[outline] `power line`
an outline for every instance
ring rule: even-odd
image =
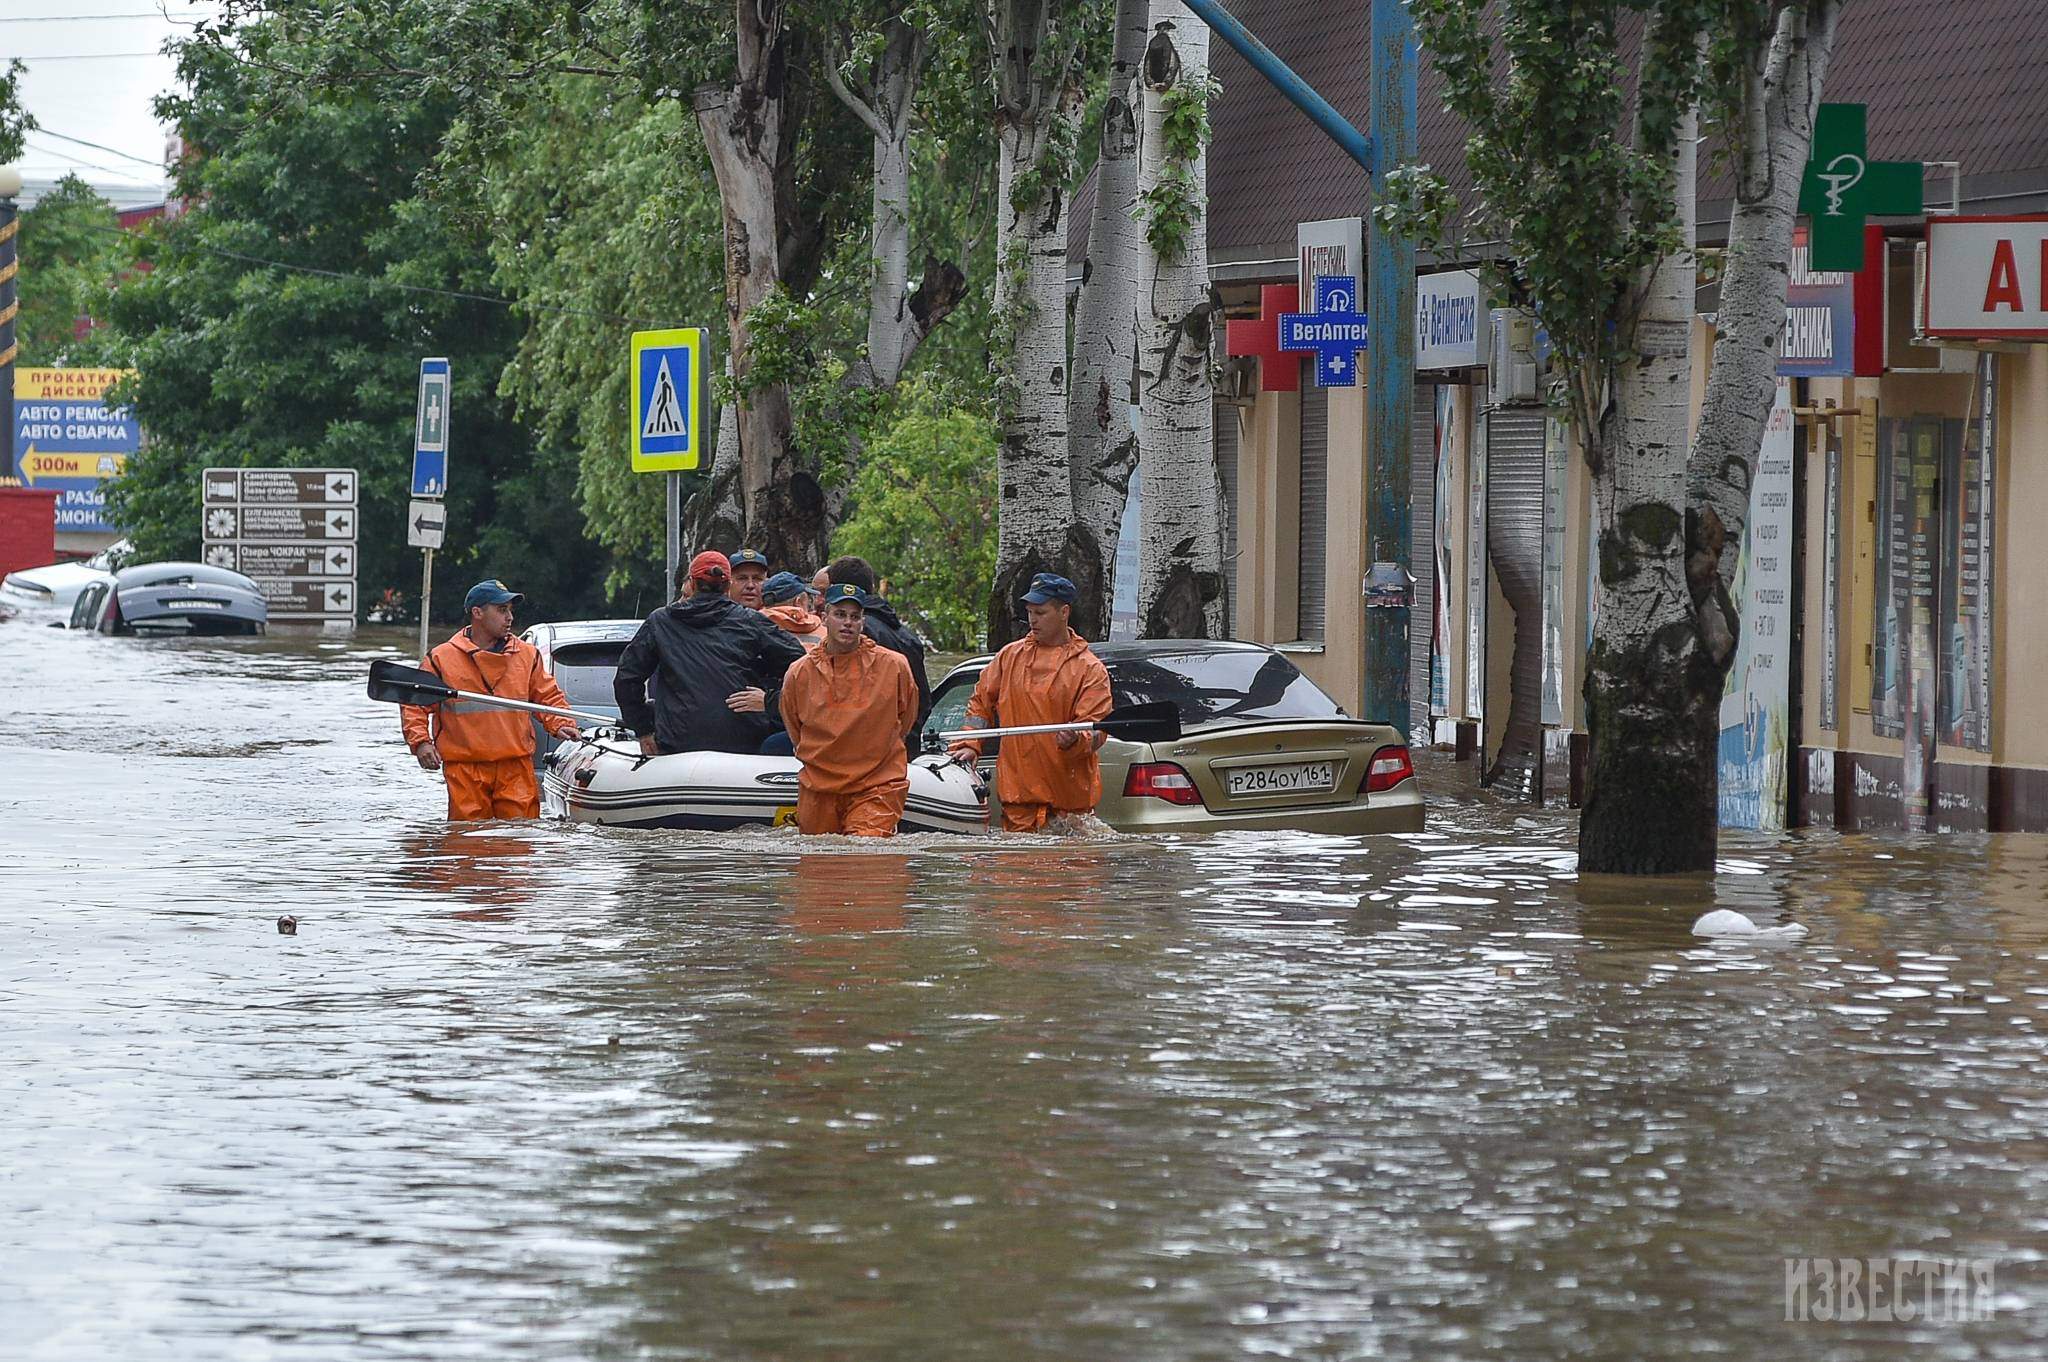
[[[17,59],[27,65],[33,65],[39,62],[76,61],[93,60],[124,59],[161,56],[160,52],[56,54],[18,57]]]
[[[109,153],[113,155],[161,170],[163,166],[162,160],[140,157],[109,146],[59,133],[45,127],[38,127],[35,131],[35,135],[51,138]]]
[[[62,163],[71,167],[81,166],[117,176],[130,173],[117,168],[76,158],[61,149],[41,144],[32,132],[28,137],[28,145],[33,149],[43,154],[64,157],[71,157]]]
[[[17,23],[84,22],[90,21],[144,19],[171,19],[167,13],[160,11],[142,12],[65,15],[0,16],[0,24]]]
[[[479,293],[400,283],[386,278],[273,260],[187,239],[181,245],[250,264],[418,294],[476,302],[503,307],[583,316],[644,329],[657,329],[670,323],[619,316],[591,309],[508,299]],[[127,229],[88,225],[88,230],[119,234],[135,239]]]

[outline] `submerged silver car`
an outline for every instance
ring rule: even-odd
[[[1425,811],[1407,745],[1393,726],[1351,718],[1283,655],[1262,645],[1239,642],[1152,640],[1092,644],[1109,673],[1115,706],[1169,700],[1179,712],[1183,735],[1174,742],[1147,744],[1108,740],[1100,751],[1103,796],[1096,813],[1111,827],[1126,831],[1296,830],[1343,835],[1421,830]],[[973,686],[990,659],[985,655],[957,665],[937,686],[924,734],[961,729]],[[1000,738],[987,744],[981,768],[991,772]]]
[[[564,691],[570,708],[617,718],[619,712],[612,683],[623,651],[641,627],[640,619],[547,622],[527,628],[520,637],[539,651],[542,662]],[[535,767],[542,769],[558,741],[536,721]]]

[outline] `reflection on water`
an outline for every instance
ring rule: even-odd
[[[0,1307],[11,1357],[1350,1357],[2040,1357],[2048,1099],[2038,1032],[2048,1000],[2048,840],[2022,837],[1731,839],[1716,880],[1649,886],[1578,881],[1564,817],[1493,804],[1438,769],[1430,832],[1369,840],[1233,833],[1205,840],[909,838],[884,849],[768,831],[720,836],[441,823],[442,793],[396,742],[396,715],[361,694],[373,642],[290,638],[192,643],[99,639],[2,623],[0,997],[10,1043],[0,1054]],[[1969,1326],[1784,1323],[1784,1259],[1917,1253],[1996,1257],[2000,1314]],[[1799,942],[1702,941],[1689,926],[1715,906],[1811,929]]]

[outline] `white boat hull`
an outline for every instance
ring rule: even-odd
[[[775,826],[794,823],[800,764],[795,758],[694,751],[646,758],[630,740],[602,738],[564,743],[549,760],[542,779],[545,812],[551,817],[609,826],[721,830],[750,825]],[[939,755],[912,759],[902,831],[979,834],[987,830],[987,790],[977,775]]]

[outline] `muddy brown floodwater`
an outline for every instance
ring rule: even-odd
[[[380,639],[152,642],[77,635],[0,621],[0,1355],[30,1359],[1005,1358],[2030,1358],[2048,1353],[2048,1074],[2048,840],[2020,836],[1728,838],[1715,887],[1604,894],[1576,881],[1568,819],[1470,795],[1457,768],[1432,764],[1429,832],[1361,841],[1278,835],[1072,843],[913,839],[877,851],[796,838],[442,824],[440,787],[398,745],[396,714],[362,694]],[[1990,1259],[1996,1287],[1972,1322],[1786,1322],[1787,1257]],[[1811,932],[1788,944],[1710,944],[1688,928],[1716,905]]]

